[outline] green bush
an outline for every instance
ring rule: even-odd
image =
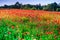
[[[56,11],[60,11],[60,8],[57,8]]]

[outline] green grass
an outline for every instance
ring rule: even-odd
[[[48,25],[43,24],[45,23],[37,22],[30,22],[27,20],[23,20],[22,24],[21,22],[14,22],[11,20],[9,20],[5,19],[7,20],[3,19],[1,20],[0,21],[0,40],[24,40],[22,39],[27,40],[35,40],[33,39],[40,40],[60,40],[60,35],[58,34],[58,30],[55,29],[58,28],[58,27],[60,25],[51,23]],[[55,33],[51,34],[47,34],[45,33],[50,31],[53,31]],[[57,37],[58,38],[54,38],[55,34]],[[41,25],[37,27],[38,24],[42,24]],[[11,27],[14,26],[14,28]],[[47,28],[46,29],[46,30],[43,29]],[[26,21],[27,21],[27,22],[26,23]],[[49,28],[49,29],[48,30],[48,28]]]

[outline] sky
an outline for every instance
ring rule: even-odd
[[[19,3],[26,4],[30,4],[34,5],[35,3],[35,5],[40,3],[42,5],[46,5],[54,2],[59,3],[60,3],[60,0],[4,0],[0,0],[0,6],[3,6],[5,4],[10,5],[14,4],[18,1]]]

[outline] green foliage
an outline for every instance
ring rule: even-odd
[[[52,3],[47,5],[48,6],[43,7],[43,10],[53,11],[57,11],[56,10],[58,6],[56,2]]]
[[[29,21],[29,18],[25,17],[22,17],[21,20],[25,23]]]
[[[24,18],[21,19],[23,20],[23,23],[19,23],[19,22],[14,22],[12,20],[5,20],[5,19],[0,20],[0,40],[19,40],[19,39],[22,40],[23,38],[24,40],[33,40],[36,39],[36,40],[40,40],[41,38],[42,40],[57,40],[54,38],[54,35],[58,35],[58,31],[55,29],[58,28],[58,25],[56,24],[51,23],[49,25],[46,25],[44,23],[41,24],[40,22],[41,25],[38,27],[37,26],[40,23],[30,22],[28,21],[28,22],[26,22],[28,19],[24,17]],[[46,34],[45,32],[48,32],[48,31],[53,31],[54,33],[53,34]],[[59,40],[59,38],[60,36],[57,37],[58,40]],[[47,30],[47,28],[49,28],[49,30]],[[46,28],[46,30],[44,30]],[[15,27],[13,28],[13,27]],[[25,22],[25,23],[24,22]],[[26,23],[26,24],[25,23]]]
[[[57,8],[56,11],[60,11],[60,8]]]
[[[36,10],[36,8],[34,7],[30,8],[33,10]]]

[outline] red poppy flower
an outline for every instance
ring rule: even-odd
[[[46,34],[53,34],[53,32],[46,32]]]
[[[11,26],[12,29],[14,29],[14,26]]]

